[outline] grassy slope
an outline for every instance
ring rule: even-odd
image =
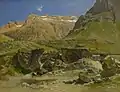
[[[13,40],[13,39],[2,34],[0,34],[0,43],[3,42]]]
[[[119,46],[120,48],[120,42],[119,44],[120,36],[120,22],[116,22],[114,25],[112,22],[105,21],[99,22],[94,22],[96,21],[89,23],[86,28],[86,30],[81,31],[74,33],[73,33],[66,38],[67,39],[81,40],[84,41],[83,43],[86,47],[91,48],[96,48],[100,50],[101,51],[110,52],[108,53],[113,53],[117,54],[120,53]],[[90,43],[84,40],[95,40],[90,42]],[[79,45],[79,42],[78,43]]]
[[[56,49],[49,47],[48,47],[44,45],[40,45],[33,42],[23,41],[10,41],[12,42],[8,41],[10,42],[5,42],[0,44],[0,55],[5,55],[12,54],[16,53],[19,49],[23,51],[27,51],[40,48],[44,48],[45,50],[45,52],[54,51],[56,51]]]

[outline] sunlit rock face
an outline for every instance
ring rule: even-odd
[[[115,14],[117,21],[119,19],[120,21],[120,10],[119,12],[120,6],[120,0],[96,0],[95,4],[93,6],[87,13],[97,14],[103,12],[111,11],[112,10]]]

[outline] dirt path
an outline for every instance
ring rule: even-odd
[[[40,82],[42,81],[46,81],[43,84],[38,87],[35,86],[37,85],[34,85],[30,84],[33,86],[25,86],[21,85],[21,83],[22,85],[21,80],[24,78],[20,76],[21,77],[9,77],[11,78],[7,81],[0,81],[0,92],[120,92],[120,88],[119,86],[113,87],[108,87],[110,86],[103,88],[99,87],[101,88],[92,87],[91,89],[90,87],[81,85],[67,84],[63,83],[63,80],[69,80],[73,77],[66,77],[64,76],[65,77],[61,76],[53,77],[50,76],[36,77],[29,80],[32,80],[34,84],[35,82],[33,80],[35,79]],[[50,81],[49,82],[49,83],[46,82]]]
[[[37,88],[23,87],[20,85],[19,86],[20,80],[22,78],[18,77],[14,77],[12,78],[8,81],[0,81],[0,92],[82,92],[83,87],[82,86],[78,86],[69,84],[60,83],[50,84],[41,86],[41,88]]]

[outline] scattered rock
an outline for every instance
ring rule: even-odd
[[[81,65],[83,68],[84,69],[85,69],[90,72],[95,73],[101,73],[99,72],[103,71],[102,65],[99,61],[95,61],[91,59],[87,58],[84,58],[81,60],[81,62],[82,60]]]
[[[108,55],[109,56],[105,57],[104,61],[102,63],[103,68],[103,72],[100,74],[104,77],[110,77],[118,73],[120,73],[120,61]]]
[[[86,72],[84,71],[82,72],[80,72],[79,77],[77,81],[77,83],[83,84],[88,83],[92,83],[97,82],[97,83],[102,81],[100,74],[89,73],[87,70]]]

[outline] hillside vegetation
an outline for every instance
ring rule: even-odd
[[[13,39],[9,37],[2,34],[0,34],[0,43],[13,40]]]

